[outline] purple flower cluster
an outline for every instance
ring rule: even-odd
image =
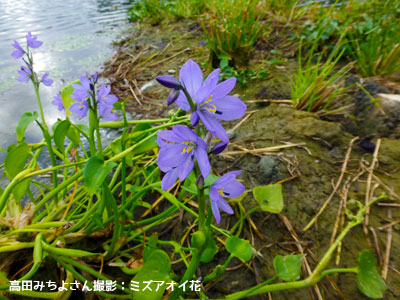
[[[77,117],[82,118],[86,116],[88,112],[90,104],[89,104],[91,99],[95,101],[95,105],[97,108],[98,114],[103,120],[110,121],[118,120],[118,116],[112,112],[113,104],[117,102],[118,98],[114,95],[110,93],[112,87],[102,84],[96,93],[96,85],[98,77],[97,73],[93,74],[91,77],[88,73],[86,76],[80,76],[80,84],[73,84],[74,91],[71,97],[77,102],[70,105],[69,110]],[[53,102],[53,104],[58,106],[60,110],[60,103],[56,98]]]
[[[39,48],[44,42],[37,40],[37,37],[32,35],[30,31],[26,36],[27,48],[26,52],[15,39],[12,45],[15,49],[10,55],[16,59],[23,58],[24,63],[25,61],[26,66],[22,66],[18,72],[18,81],[26,83],[30,80],[37,84],[42,83],[47,86],[51,86],[54,81],[49,77],[49,73],[45,72],[42,76],[40,81],[37,80],[37,75],[33,70],[33,66],[32,55],[30,52],[30,48]],[[22,57],[26,54],[26,58]]]
[[[217,136],[221,141],[209,151],[215,154],[221,153],[229,142],[229,138],[221,122],[239,119],[245,114],[247,107],[238,97],[229,95],[236,83],[236,78],[231,78],[218,84],[221,69],[215,69],[203,82],[203,74],[198,64],[191,59],[182,66],[179,76],[179,80],[169,75],[159,76],[155,79],[161,84],[172,89],[168,99],[168,105],[175,102],[181,109],[191,112],[190,120],[192,126],[198,126],[200,121],[209,132],[208,136]],[[176,125],[170,130],[159,131],[157,141],[160,147],[158,158],[158,164],[161,170],[166,173],[162,180],[161,186],[163,190],[171,189],[178,177],[182,182],[194,168],[196,159],[203,178],[207,177],[211,170],[207,152],[209,145],[189,128],[183,125]],[[213,214],[218,224],[220,223],[220,209],[232,215],[233,211],[224,198],[238,198],[244,191],[244,185],[235,179],[242,171],[233,171],[224,175],[211,185],[209,194]]]

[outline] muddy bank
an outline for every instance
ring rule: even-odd
[[[273,276],[272,258],[277,254],[303,253],[312,270],[330,245],[333,231],[340,233],[343,225],[345,207],[351,208],[354,201],[365,203],[366,199],[382,196],[382,200],[371,208],[366,234],[361,226],[354,229],[345,239],[340,252],[332,260],[330,267],[356,267],[359,252],[364,249],[371,249],[378,261],[379,267],[383,268],[388,235],[386,225],[400,218],[399,207],[384,205],[400,203],[400,176],[399,105],[382,101],[380,107],[371,102],[371,97],[376,97],[380,93],[392,93],[396,90],[384,86],[375,80],[362,81],[358,78],[353,79],[362,84],[369,95],[355,87],[348,99],[350,107],[346,115],[322,119],[315,114],[296,110],[287,105],[271,103],[263,100],[290,99],[290,78],[296,70],[296,63],[289,55],[287,64],[269,67],[270,76],[266,79],[253,81],[245,87],[238,87],[234,90],[248,105],[247,119],[240,123],[230,123],[231,143],[226,153],[213,159],[214,169],[219,173],[240,169],[244,170],[240,177],[248,189],[261,185],[283,182],[285,208],[281,215],[274,215],[264,212],[255,212],[244,225],[244,235],[262,255],[254,258],[251,271],[234,259],[231,264],[234,268],[226,273],[221,280],[207,285],[207,295],[214,298],[250,287]],[[120,99],[130,98],[129,107],[136,118],[150,118],[168,115],[168,111],[177,108],[165,106],[168,90],[154,83],[155,76],[162,74],[177,76],[181,65],[190,57],[199,62],[206,74],[210,69],[207,63],[209,56],[201,37],[200,27],[195,23],[184,21],[164,27],[142,26],[133,36],[127,37],[118,43],[119,54],[108,62],[104,74],[112,81],[113,92],[119,95]],[[273,293],[271,299],[318,299],[318,295],[322,295],[323,299],[368,299],[358,291],[355,274],[342,274],[326,278],[315,288]],[[400,295],[400,272],[400,225],[392,225],[391,242],[385,299],[397,299]],[[184,228],[194,220],[185,215],[180,223],[168,228],[168,235],[180,239]],[[209,273],[217,263],[224,263],[226,257],[223,253],[218,255],[215,262],[203,265],[199,276]],[[304,227],[312,220],[328,198],[330,203],[310,229],[303,233]],[[260,62],[261,53],[268,48],[261,43],[250,61],[250,67]],[[247,211],[258,205],[250,193],[241,203]],[[224,216],[221,226],[227,229],[236,221],[235,217]],[[287,147],[274,151],[260,151],[256,150],[281,145]],[[181,274],[180,265],[175,265],[174,272]],[[307,269],[302,270],[302,279],[308,275]],[[159,231],[165,233],[165,228]]]

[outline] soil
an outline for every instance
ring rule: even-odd
[[[377,259],[379,270],[383,267],[388,235],[388,230],[379,228],[400,218],[400,208],[395,206],[400,201],[400,104],[381,100],[379,106],[371,102],[371,96],[376,98],[378,93],[392,93],[397,90],[377,79],[360,80],[355,74],[348,78],[347,85],[358,81],[368,93],[355,86],[346,103],[351,105],[347,114],[323,119],[313,113],[296,110],[286,103],[255,102],[251,100],[275,100],[290,99],[290,77],[296,69],[296,61],[288,55],[286,64],[279,66],[269,66],[262,57],[272,47],[261,42],[250,60],[249,68],[256,65],[265,65],[271,75],[267,79],[252,81],[245,87],[239,87],[234,90],[248,105],[249,116],[243,123],[233,122],[223,124],[229,128],[231,143],[225,152],[213,159],[213,170],[221,174],[227,171],[241,169],[245,171],[239,176],[248,190],[258,185],[282,182],[285,205],[283,212],[279,215],[261,211],[254,213],[245,225],[243,234],[263,256],[255,256],[252,264],[253,272],[245,266],[227,272],[220,281],[209,284],[207,294],[211,299],[254,286],[258,280],[266,280],[274,275],[272,263],[274,256],[300,252],[300,244],[312,270],[328,248],[342,199],[346,199],[349,207],[352,199],[365,203],[367,187],[371,189],[373,198],[385,194],[387,199],[371,207],[367,237],[362,226],[355,227],[344,240],[340,254],[333,258],[330,267],[336,267],[335,260],[339,257],[337,267],[356,266],[359,252],[369,248]],[[200,26],[190,21],[180,21],[161,27],[144,25],[128,34],[116,44],[118,53],[111,61],[107,62],[104,74],[111,82],[113,91],[122,99],[129,98],[129,109],[136,118],[154,118],[168,115],[168,111],[177,108],[165,106],[168,90],[153,82],[156,75],[167,74],[177,76],[181,65],[190,58],[200,62],[203,70],[211,71],[208,62],[209,54],[202,39]],[[325,279],[317,285],[323,299],[369,299],[358,292],[355,274],[341,274]],[[400,223],[392,227],[389,267],[386,281],[388,289],[385,294],[385,299],[400,299]],[[360,137],[354,142],[343,179],[331,201],[316,223],[306,233],[302,230],[315,215],[330,195],[339,178],[350,143],[356,136]],[[318,299],[315,288],[272,293],[271,299]],[[219,263],[223,264],[227,253],[219,253],[213,263],[203,265],[199,276],[207,274]],[[183,230],[192,219],[186,215],[172,230],[169,236],[180,238]],[[247,211],[258,205],[250,192],[241,202]],[[368,169],[371,165],[374,151],[377,153],[377,163],[374,167],[372,184],[368,187]],[[251,150],[279,145],[293,145],[278,151],[255,152]],[[232,226],[236,217],[225,215],[221,224],[223,228]],[[246,154],[228,154],[234,150],[243,150],[248,149]],[[229,266],[239,266],[241,262],[233,260]],[[183,271],[176,265],[173,270],[179,274]],[[302,278],[307,277],[307,271],[302,270]],[[293,226],[293,230],[288,230],[288,222]],[[296,233],[300,242],[293,240]],[[394,206],[383,206],[392,202]],[[376,147],[380,141],[380,146],[377,152]]]

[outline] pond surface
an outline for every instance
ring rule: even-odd
[[[22,62],[20,59],[16,60],[10,55],[13,50],[12,44],[14,39],[24,45],[26,44],[25,35],[29,30],[41,40],[44,44],[34,51],[34,68],[40,74],[45,71],[50,71],[50,76],[55,82],[51,88],[41,85],[40,90],[47,123],[52,124],[59,118],[65,118],[51,103],[54,97],[65,84],[77,79],[86,72],[94,73],[101,70],[104,61],[112,56],[111,41],[117,37],[126,22],[126,13],[130,5],[129,1],[115,0],[16,0],[0,0],[0,146],[6,149],[11,144],[16,142],[15,128],[21,114],[27,111],[37,111],[37,105],[32,83],[21,83],[17,81],[17,71]],[[37,142],[41,140],[42,135],[37,125],[32,124],[26,135],[26,142]],[[0,152],[0,162],[4,160],[5,154]]]

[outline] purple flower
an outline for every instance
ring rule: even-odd
[[[99,90],[97,95],[98,101],[98,112],[100,116],[101,116],[103,120],[112,121],[117,120],[118,116],[116,114],[112,113],[113,105],[115,103],[119,100],[118,99],[115,95],[111,94],[110,95],[111,87],[109,86],[105,86],[107,85],[102,84]]]
[[[28,34],[26,36],[27,43],[29,47],[34,48],[39,48],[43,43],[44,42],[38,41],[36,36],[32,36],[31,32],[28,32]]]
[[[182,182],[190,173],[194,166],[194,160],[196,159],[203,177],[206,178],[209,174],[211,169],[206,150],[207,148],[206,143],[190,129],[183,125],[176,125],[170,130],[165,130],[157,132],[158,138],[157,142],[160,147],[158,158],[158,165],[161,170],[166,173],[162,180],[161,186],[163,190],[167,190],[172,187],[178,177]]]
[[[191,124],[195,126],[198,122],[201,119],[206,128],[213,134],[219,138],[225,143],[229,143],[229,138],[219,120],[229,121],[241,118],[244,114],[247,108],[245,104],[237,97],[228,95],[233,89],[236,83],[236,79],[234,77],[222,82],[218,84],[220,69],[214,70],[203,83],[203,75],[201,70],[197,63],[192,60],[188,60],[182,67],[180,71],[180,81],[197,105],[196,111],[191,113]],[[184,110],[189,111],[190,107],[189,103],[183,91],[181,91],[176,103]]]
[[[111,94],[110,95],[111,87],[112,86],[107,86],[103,84],[102,84],[99,89],[98,94],[98,103],[103,102],[108,105],[112,105],[111,106],[118,101],[118,99],[115,95]]]
[[[219,154],[224,151],[225,147],[226,149],[227,144],[223,142],[221,142],[217,143],[212,149],[211,152],[214,154]]]
[[[46,73],[42,76],[41,81],[44,85],[49,86],[51,86],[52,85],[54,81],[50,78],[49,77],[48,78],[49,74],[48,72],[44,72]]]
[[[172,104],[177,100],[179,96],[180,90],[176,89],[173,89],[170,93],[168,97],[167,104],[167,105],[171,105]]]
[[[15,58],[15,59],[19,59],[20,58],[24,55],[24,51],[18,42],[14,40],[14,44],[11,45],[17,50],[14,50],[11,54],[11,56]]]
[[[217,180],[211,185],[209,194],[211,203],[212,212],[216,220],[217,224],[219,224],[221,219],[219,209],[220,209],[229,214],[233,214],[234,212],[224,198],[236,198],[242,195],[245,190],[243,184],[235,179],[242,171],[233,171],[226,174],[221,177]]]
[[[79,102],[86,99],[90,97],[91,83],[91,82],[88,78],[84,76],[80,76],[80,84],[73,84],[72,86],[74,89],[74,91],[72,95],[71,96],[73,99]]]
[[[78,103],[73,103],[69,108],[70,111],[75,114],[76,117],[81,118],[85,117],[87,115],[89,107],[89,105],[87,101],[83,99],[83,100],[76,102]]]
[[[164,75],[160,76],[157,76],[156,79],[159,83],[168,88],[176,89],[180,89],[182,87],[181,84],[178,79],[175,78],[169,75]]]
[[[18,81],[27,83],[31,78],[32,74],[32,71],[28,68],[24,66],[21,66],[21,68],[18,72],[19,75],[18,80]]]
[[[62,100],[60,92],[54,97],[54,99],[51,103],[56,106],[57,106],[58,110],[61,111],[65,111],[65,108],[63,103]]]
[[[108,105],[104,102],[103,101],[98,103],[98,113],[101,118],[106,121],[114,121],[118,119],[118,117],[116,114],[112,113],[113,105]]]

